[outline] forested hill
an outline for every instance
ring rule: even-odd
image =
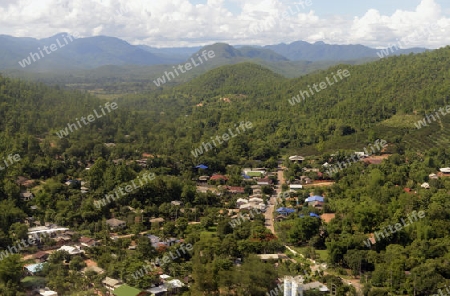
[[[192,118],[188,119],[198,124],[206,121],[208,116],[216,117],[214,125],[209,125],[212,129],[199,129],[196,134],[205,133],[207,137],[229,123],[244,118],[255,121],[258,127],[254,132],[259,135],[255,138],[263,140],[273,149],[284,147],[297,148],[329,140],[334,150],[336,140],[349,148],[366,143],[369,137],[387,137],[398,142],[406,134],[425,136],[421,133],[434,133],[436,127],[417,131],[413,123],[423,118],[426,111],[430,111],[448,105],[448,83],[449,71],[447,66],[450,60],[450,46],[436,51],[414,55],[394,57],[377,61],[366,65],[355,66],[341,65],[296,79],[288,80],[273,74],[261,67],[247,63],[215,69],[182,86],[170,90],[170,94],[177,94],[183,102],[187,96],[192,104]],[[292,106],[289,101],[301,91],[307,91],[308,87],[332,77],[340,69],[347,69],[351,76],[338,81],[303,101]],[[195,137],[187,142],[201,142],[201,138]],[[444,117],[444,123],[450,120]],[[189,120],[183,117],[182,122]]]
[[[2,122],[2,132],[5,148],[13,146],[27,154],[27,143],[37,141],[54,156],[65,152],[69,156],[93,157],[104,153],[103,142],[113,142],[124,148],[128,156],[134,155],[138,157],[142,151],[177,157],[190,164],[206,159],[213,159],[222,166],[228,161],[238,161],[242,157],[258,159],[265,159],[293,151],[303,152],[309,155],[340,148],[357,149],[364,147],[373,137],[382,138],[394,143],[398,143],[399,149],[413,147],[422,149],[433,146],[434,141],[447,144],[445,131],[450,118],[444,117],[442,123],[418,130],[413,123],[423,118],[426,112],[448,105],[450,47],[415,55],[394,57],[359,66],[341,65],[297,79],[287,79],[259,65],[248,63],[225,66],[212,70],[183,85],[149,93],[132,95],[116,100],[119,108],[104,118],[86,126],[60,140],[55,133],[82,116],[86,116],[105,102],[79,92],[68,92],[38,84],[31,84],[20,81],[1,78]],[[252,121],[254,128],[195,160],[190,152],[204,142],[242,121]],[[301,91],[307,91],[308,87],[332,77],[340,69],[347,69],[351,75],[343,79],[337,78],[338,82],[292,106],[289,101]],[[437,137],[423,143],[417,140],[430,136]],[[132,150],[127,143],[133,143],[140,148]]]

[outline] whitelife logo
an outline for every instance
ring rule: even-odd
[[[419,120],[416,124],[415,122],[414,124],[418,130],[419,129],[423,126],[429,126],[427,125],[427,121],[428,119],[428,123],[431,124],[431,119],[429,118],[432,118],[433,122],[436,122],[437,120],[441,121],[438,111],[434,110],[436,117],[435,116],[430,114],[423,118],[423,120]],[[443,117],[449,113],[450,113],[450,105],[447,105],[445,108],[446,111],[445,112],[443,107],[441,107],[438,109],[441,113]],[[437,117],[438,119],[435,118]]]
[[[208,57],[211,59],[215,57],[215,53],[211,50],[207,52],[208,51],[204,50],[201,55],[201,57],[197,54],[198,61],[201,63],[197,64],[192,56],[191,60],[192,64],[188,61],[185,65],[178,64],[180,65],[177,66],[178,70],[183,74],[192,69],[192,65],[193,63],[194,67],[196,67],[201,65],[205,62],[201,59],[202,56],[204,60],[208,62]],[[155,85],[159,87],[172,79],[175,79],[175,75],[173,72],[169,71],[170,72],[165,71],[165,76],[158,77],[157,80],[153,81]],[[180,75],[177,70],[175,66],[172,66],[175,72],[177,77]],[[167,77],[167,82],[166,80]]]
[[[63,130],[58,131],[60,132],[56,132],[57,136],[61,139],[64,137],[69,135],[69,129],[71,133],[72,132],[77,130],[82,127],[78,118],[76,118],[77,124],[78,122],[78,126],[74,123],[68,123],[66,128]],[[102,106],[98,106],[101,108],[101,113],[104,115],[99,115],[95,109],[93,111],[96,117],[95,116],[91,114],[86,117],[81,117],[80,120],[84,123],[82,124],[87,125],[90,123],[95,121],[96,118],[99,118],[100,118],[107,114],[103,108]],[[105,107],[108,111],[109,114],[112,110],[116,110],[118,107],[117,103],[113,102],[114,103],[106,102]],[[86,122],[86,118],[88,121],[90,122]]]
[[[150,264],[146,265],[145,265],[139,270],[132,274],[133,278],[137,280],[138,279],[144,276],[148,273],[153,271],[153,270],[157,268],[157,265],[160,265],[162,261],[162,263],[167,264],[171,262],[171,261],[181,257],[180,251],[179,253],[180,248],[184,255],[185,254],[186,254],[188,250],[189,252],[193,250],[193,246],[189,243],[185,245],[181,244],[176,250],[176,254],[177,252],[178,256],[174,256],[174,255],[171,251],[169,252],[170,256],[170,258],[167,254],[162,257],[162,259],[158,258],[154,259],[151,260]]]
[[[203,146],[204,147],[200,146],[191,151],[192,155],[197,158],[200,154],[201,155],[209,150],[212,150],[212,147],[211,142],[206,142],[208,143],[203,142],[202,144]],[[237,134],[233,134],[233,133],[230,127],[228,130],[231,135],[231,138],[238,136],[236,135],[241,133],[240,127],[242,129],[242,133],[243,132],[247,130],[245,128],[249,129],[253,127],[252,123],[248,121],[244,124],[243,120],[237,128],[237,124],[235,124]],[[227,133],[225,133],[221,136],[217,135],[215,138],[211,137],[212,141],[212,142],[217,149],[217,145],[215,141],[216,139],[219,144],[222,144],[230,140],[230,135]],[[222,138],[224,142],[223,143],[220,139]],[[203,152],[203,147],[205,149]]]
[[[350,158],[349,156],[344,162],[338,162],[338,167],[331,165],[326,172],[331,178],[335,173],[336,173],[345,168],[349,167],[352,163],[352,159],[354,164],[355,163],[359,161],[363,156],[359,154],[352,154]],[[382,139],[377,139],[372,146],[372,144],[369,144],[369,148],[373,151],[368,151],[367,148],[364,148],[364,152],[365,156],[369,156],[378,151],[380,151],[387,146],[387,141],[386,141]]]
[[[14,154],[16,155],[9,154],[7,158],[3,157],[3,163],[4,163],[6,167],[2,167],[4,166],[0,165],[0,171],[5,169],[17,162],[21,160],[21,158],[19,154]]]
[[[141,180],[140,176],[138,176],[137,179],[131,181],[132,187],[131,185],[127,185],[125,186],[125,190],[126,192],[123,191],[123,187],[119,186],[114,191],[115,195],[115,197],[114,194],[105,194],[105,198],[99,201],[94,201],[94,204],[98,209],[121,197],[125,196],[127,193],[131,193],[134,190],[139,188],[150,181],[155,179],[156,175],[153,173],[144,173]],[[134,181],[138,181],[141,186],[137,186]],[[119,191],[121,195],[120,197],[119,195]],[[144,179],[145,183],[142,181]]]
[[[306,97],[310,98],[310,93],[312,97],[315,93],[312,89],[312,87],[313,87],[316,92],[317,93],[318,93],[323,90],[324,90],[329,86],[331,86],[340,81],[350,76],[350,72],[346,69],[342,70],[343,69],[339,69],[335,76],[333,71],[331,74],[335,82],[333,82],[328,78],[330,77],[326,77],[326,81],[327,82],[323,81],[317,84],[315,83],[314,82],[313,86],[308,85],[309,91],[311,92],[305,91],[299,91],[299,95],[291,98],[293,99],[288,99],[288,103],[289,102],[291,106],[293,106],[297,103],[301,103],[300,94],[302,97],[304,102],[305,99],[306,101]],[[336,75],[340,78],[340,80],[336,79]]]
[[[392,234],[397,233],[395,232],[399,231],[415,222],[417,222],[419,217],[421,219],[425,217],[425,212],[423,211],[414,211],[408,215],[408,219],[411,224],[404,222],[406,221],[402,218],[400,219],[402,223],[403,224],[397,223],[394,225],[390,225],[382,230],[374,233],[375,238],[374,236],[375,243],[381,240],[381,236],[384,239]],[[368,240],[363,242],[369,249],[372,244],[370,239],[366,239]],[[390,231],[390,234],[388,233],[388,227]],[[413,220],[412,218],[414,218],[414,222]],[[394,226],[395,230],[393,228]]]
[[[35,62],[40,59],[45,57],[43,51],[48,55],[69,44],[68,40],[65,38],[67,37],[71,43],[72,41],[80,36],[77,33],[73,35],[66,34],[68,35],[62,35],[62,37],[64,41],[64,43],[60,42],[59,37],[56,40],[56,44],[54,43],[49,46],[45,45],[42,50],[39,46],[38,49],[38,53],[36,53],[30,52],[29,56],[21,61],[18,62],[21,67],[24,68],[30,65],[31,65],[32,61]]]
[[[37,241],[41,241],[44,236],[45,238],[48,234],[44,232],[40,235],[37,233],[32,234],[28,239],[28,244],[27,244],[25,239],[23,239],[12,246],[8,246],[8,250],[3,250],[5,251],[0,252],[0,260],[2,260],[12,254],[19,253],[19,251],[23,250],[22,246],[19,244],[22,243],[25,248],[30,247],[30,245],[33,245],[37,243]]]

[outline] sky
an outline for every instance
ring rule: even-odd
[[[0,0],[0,34],[22,37],[47,38],[61,32],[67,32],[78,37],[88,37],[101,35],[117,37],[135,45],[139,44],[157,47],[201,46],[218,42],[223,42],[233,45],[262,45],[288,43],[301,40],[313,43],[319,41],[331,44],[360,44],[376,48],[384,48],[399,44],[401,48],[421,47],[436,48],[450,45],[450,0],[379,0],[375,1],[359,0],[166,0]]]

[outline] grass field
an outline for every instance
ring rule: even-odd
[[[317,250],[316,248],[315,252],[319,258],[318,259],[323,262],[326,262],[328,258],[328,255],[327,250]],[[307,248],[307,247],[290,247],[299,253],[304,255]]]
[[[396,114],[390,118],[380,123],[381,125],[389,127],[402,128],[413,128],[415,123],[423,118],[423,116],[415,115],[410,115],[402,114],[404,115]]]

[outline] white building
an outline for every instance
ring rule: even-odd
[[[47,288],[43,289],[40,289],[39,291],[39,295],[44,296],[58,296],[58,293]]]
[[[303,188],[303,186],[299,184],[291,184],[290,183],[289,188],[293,190],[298,190]]]
[[[290,276],[286,276],[284,279],[284,296],[303,296],[303,291],[314,290],[312,289],[317,290],[323,293],[324,294],[330,291],[329,290],[324,284],[317,282],[317,281],[306,284],[302,283],[304,282],[304,278],[300,275],[295,277]]]
[[[287,275],[284,279],[284,296],[303,296],[303,284],[304,280],[302,276],[292,277]]]
[[[446,167],[447,168],[440,168],[440,172],[444,173],[445,174],[450,174],[450,168]]]
[[[66,246],[64,245],[57,250],[60,251],[65,251],[69,253],[70,255],[74,255],[81,254],[82,252],[78,246]]]

